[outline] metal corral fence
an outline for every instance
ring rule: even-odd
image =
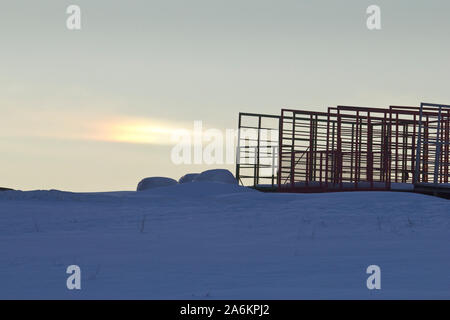
[[[239,131],[237,153],[236,176],[241,184],[271,191],[294,192],[312,192],[366,190],[411,190],[418,186],[440,188],[449,187],[450,137],[450,105],[423,103],[419,107],[403,106],[391,106],[387,108],[377,108],[346,106],[329,107],[326,112],[286,109],[282,109],[280,115],[275,115],[244,113],[239,114]]]

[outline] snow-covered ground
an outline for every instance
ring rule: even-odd
[[[76,193],[53,191],[8,191],[0,193],[0,298],[58,298],[65,299],[100,298],[189,299],[262,299],[355,298],[359,299],[396,298],[450,298],[450,201],[417,194],[390,192],[359,192],[316,194],[271,194],[258,192],[234,185],[205,182],[194,182],[140,192]],[[74,264],[79,265],[82,273],[82,290],[68,290],[66,286],[66,267]],[[366,286],[366,267],[374,264],[381,267],[381,290],[368,290]]]

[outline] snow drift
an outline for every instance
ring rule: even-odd
[[[192,182],[195,178],[199,176],[199,173],[192,173],[182,176],[178,181],[178,183],[182,184],[184,183],[188,183]]]
[[[203,172],[192,180],[195,182],[204,181],[223,183],[234,184],[238,184],[237,180],[236,179],[230,171],[225,169],[211,169],[213,170],[208,170]]]
[[[149,177],[140,181],[137,187],[137,191],[142,191],[161,187],[165,187],[177,184],[177,181],[173,179],[165,177]]]

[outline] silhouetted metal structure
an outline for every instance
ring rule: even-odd
[[[271,115],[240,113],[236,171],[236,175],[240,183],[262,189],[273,190],[284,192],[311,192],[369,190],[397,190],[428,189],[432,190],[449,187],[450,137],[450,106],[438,104],[422,103],[420,107],[394,106],[387,108],[375,108],[348,106],[331,107],[325,112],[286,109],[282,109],[280,115]],[[273,131],[279,132],[274,139]]]
[[[259,186],[263,185],[273,189],[277,187],[278,136],[280,121],[280,116],[274,115],[243,113],[239,113],[238,136],[236,175],[239,183],[246,185]]]

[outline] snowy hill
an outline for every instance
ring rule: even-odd
[[[140,192],[77,193],[54,191],[7,191],[0,193],[0,298],[51,298],[74,299],[92,298],[197,299],[256,299],[355,298],[359,299],[422,298],[450,298],[450,201],[416,194],[389,192],[359,192],[316,194],[275,194],[261,193],[235,185],[205,182],[194,182]],[[70,291],[66,288],[66,267],[73,264],[79,265],[82,271],[82,289]],[[381,266],[381,290],[368,290],[366,286],[366,267],[373,264]]]

